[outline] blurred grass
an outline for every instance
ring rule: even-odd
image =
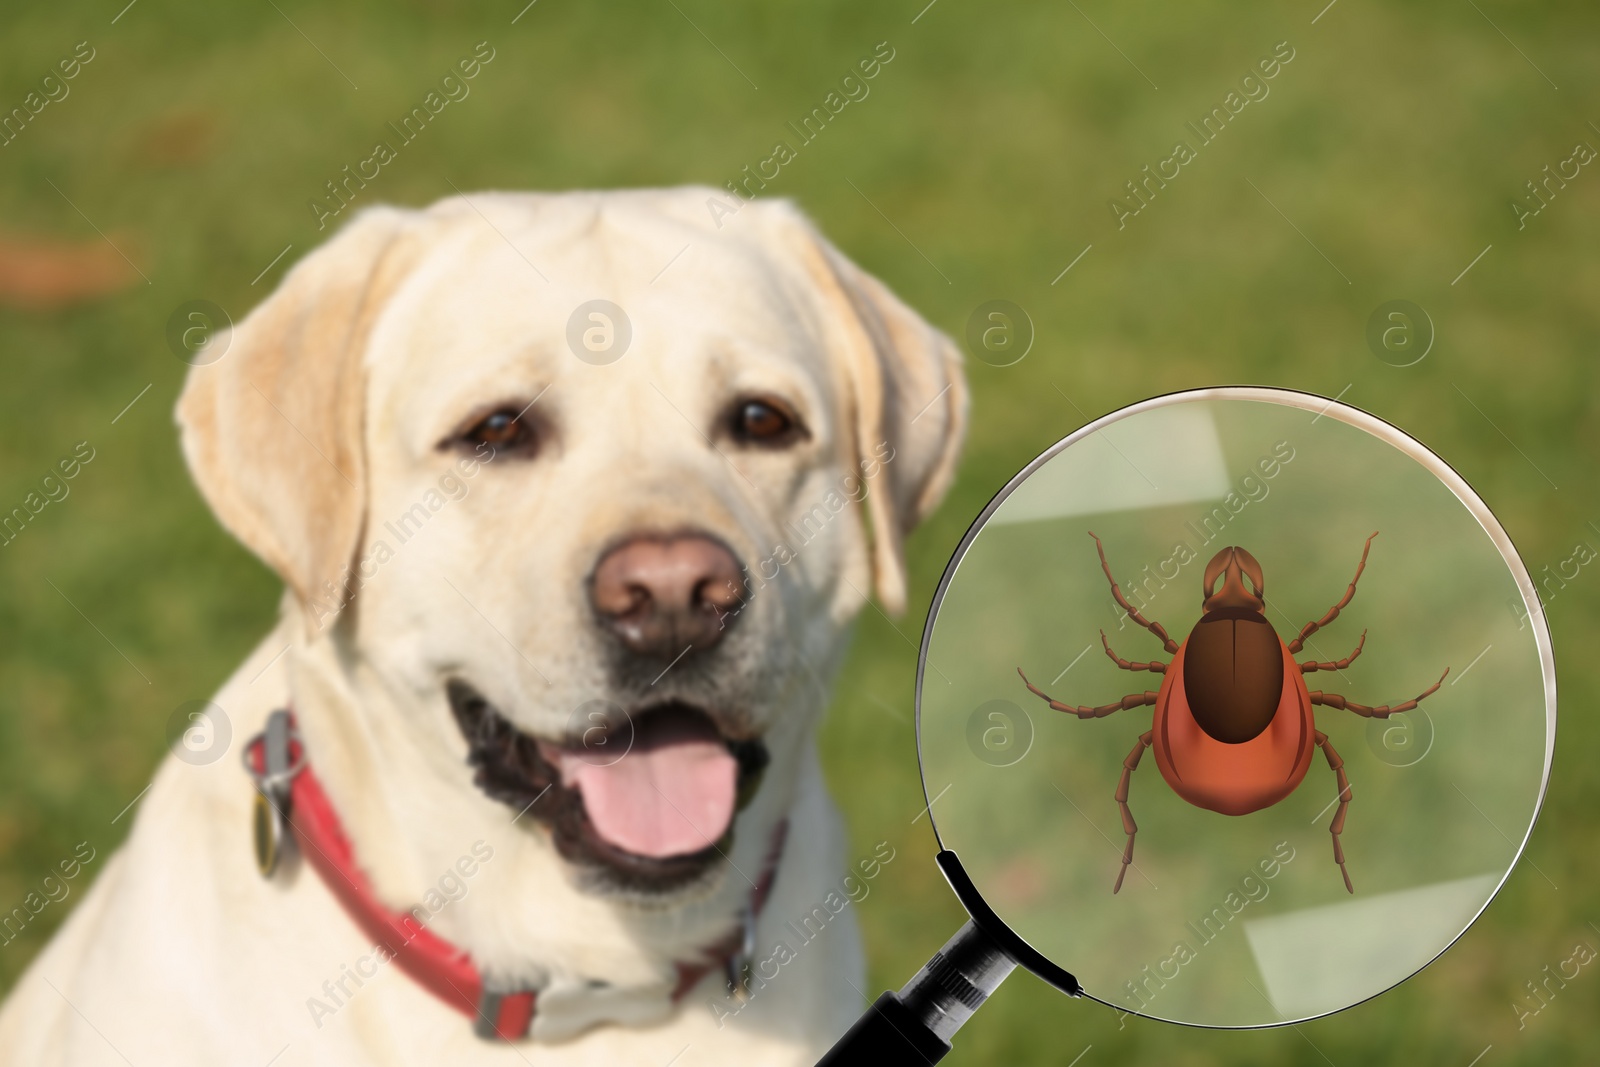
[[[1600,540],[1596,487],[1600,173],[1588,166],[1520,233],[1509,200],[1581,140],[1600,147],[1598,13],[1581,3],[1222,4],[889,3],[537,2],[512,26],[522,0],[460,9],[440,1],[225,7],[186,3],[103,4],[14,8],[0,16],[0,107],[9,108],[82,39],[97,57],[0,155],[0,231],[90,239],[105,229],[151,279],[116,298],[68,312],[0,311],[0,506],[9,510],[81,439],[98,455],[0,558],[0,906],[11,907],[79,840],[114,846],[129,824],[110,822],[147,784],[173,707],[211,692],[272,620],[277,583],[216,528],[185,477],[168,415],[185,367],[165,349],[163,326],[178,303],[205,297],[241,316],[319,236],[305,203],[482,39],[498,52],[472,85],[362,196],[416,205],[461,189],[606,187],[727,180],[759,160],[881,40],[896,57],[768,189],[798,199],[839,245],[957,338],[977,304],[1001,296],[1028,309],[1038,333],[1029,357],[1007,369],[972,361],[974,428],[952,497],[911,545],[915,603],[894,626],[869,609],[824,735],[828,769],[861,855],[886,838],[900,853],[861,909],[876,988],[900,985],[960,921],[957,906],[933,868],[915,761],[910,698],[920,617],[941,567],[974,513],[1028,458],[1087,419],[1152,393],[1233,381],[1335,393],[1404,427],[1453,462],[1497,510],[1535,573]],[[1069,1002],[1019,973],[960,1037],[952,1063],[1069,1062],[1091,1044],[1082,1064],[1469,1063],[1565,1064],[1600,1061],[1599,981],[1585,972],[1519,1033],[1512,998],[1581,939],[1600,945],[1596,858],[1600,781],[1590,764],[1600,584],[1587,568],[1550,604],[1566,712],[1548,805],[1529,854],[1551,881],[1524,867],[1475,930],[1419,978],[1351,1012],[1292,1031],[1248,1034],[1180,1030]],[[1284,39],[1297,56],[1217,139],[1120,232],[1106,204]],[[1378,362],[1362,341],[1367,315],[1395,297],[1420,302],[1439,329],[1429,357],[1404,370]],[[0,987],[9,985],[66,912],[58,905],[0,954]],[[250,281],[291,241],[292,252],[256,285]]]

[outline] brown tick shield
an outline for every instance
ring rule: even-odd
[[[1278,709],[1284,676],[1282,645],[1274,629],[1261,614],[1243,609],[1223,609],[1208,614],[1194,627],[1186,643],[1188,650],[1182,669],[1190,712],[1203,731],[1215,740],[1230,744],[1242,744],[1260,735],[1272,721]]]

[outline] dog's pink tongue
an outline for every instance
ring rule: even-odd
[[[596,766],[578,754],[561,754],[562,784],[579,789],[589,820],[600,837],[617,848],[640,856],[663,858],[700,852],[720,839],[733,819],[738,765],[721,739],[689,735],[647,740],[641,736],[627,755],[609,766]]]

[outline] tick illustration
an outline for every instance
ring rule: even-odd
[[[1172,661],[1130,662],[1116,655],[1101,631],[1106,654],[1122,669],[1164,675],[1158,691],[1129,694],[1113,704],[1091,707],[1060,703],[1032,685],[1018,667],[1027,688],[1054,709],[1086,719],[1153,704],[1152,728],[1141,735],[1126,758],[1115,795],[1127,839],[1113,892],[1119,891],[1133,855],[1137,827],[1128,804],[1130,780],[1146,748],[1153,748],[1160,773],[1174,792],[1193,805],[1227,815],[1240,816],[1272,806],[1291,794],[1304,779],[1316,748],[1322,749],[1339,788],[1338,807],[1330,825],[1334,856],[1348,892],[1353,892],[1340,839],[1352,793],[1342,758],[1315,724],[1314,704],[1381,719],[1410,710],[1438,690],[1449,670],[1419,696],[1393,706],[1356,704],[1339,694],[1308,690],[1305,673],[1344,670],[1362,653],[1366,632],[1347,658],[1331,662],[1294,660],[1311,634],[1333,622],[1354,597],[1376,531],[1366,540],[1356,572],[1342,598],[1319,620],[1308,623],[1286,644],[1264,615],[1264,576],[1259,562],[1244,547],[1225,547],[1206,564],[1201,617],[1180,645],[1160,623],[1147,620],[1125,597],[1112,575],[1099,538],[1091,533],[1114,598],[1130,619],[1161,640]]]

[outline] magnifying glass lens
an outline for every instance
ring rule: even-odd
[[[1102,419],[1057,445],[1009,483],[974,525],[946,573],[930,615],[918,677],[919,750],[934,829],[997,916],[1029,945],[1077,977],[1088,995],[1126,1012],[1200,1026],[1249,1027],[1300,1021],[1352,1006],[1414,974],[1450,945],[1485,908],[1519,857],[1542,800],[1555,734],[1554,678],[1548,633],[1527,573],[1489,509],[1447,465],[1400,431],[1345,405],[1290,391],[1231,388],[1157,398]]]

